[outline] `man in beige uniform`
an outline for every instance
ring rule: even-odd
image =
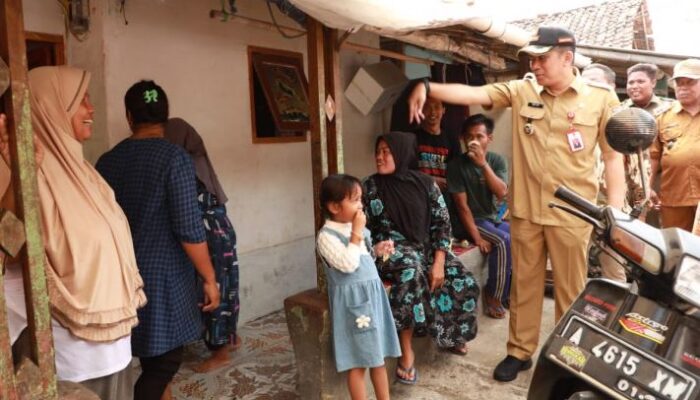
[[[660,190],[658,200],[653,193],[652,198],[658,203],[660,199],[662,227],[677,227],[691,232],[700,196],[700,158],[697,154],[700,150],[700,60],[688,59],[675,64],[672,80],[674,84],[677,99],[669,109],[657,117],[658,135],[651,148],[652,183],[660,171]]]
[[[621,103],[621,108],[630,108],[635,107],[644,109],[656,117],[670,109],[673,103],[671,99],[656,96],[653,91],[657,82],[658,66],[642,63],[631,66],[627,71],[628,76],[626,90],[629,98]],[[630,208],[638,206],[646,197],[642,187],[642,171],[649,179],[651,172],[649,150],[644,150],[643,155],[643,170],[639,168],[638,158],[636,154],[624,155],[625,175],[628,188],[626,199],[626,205]],[[640,217],[644,219],[644,214]]]
[[[529,55],[532,74],[528,74],[525,79],[476,87],[457,84],[426,84],[416,86],[409,100],[410,117],[419,121],[422,117],[421,109],[427,95],[449,103],[512,108],[513,174],[511,188],[513,276],[511,294],[508,355],[494,370],[494,379],[501,381],[510,381],[516,378],[519,371],[531,368],[531,357],[536,349],[539,336],[547,255],[552,259],[557,321],[584,287],[586,279],[586,248],[591,229],[586,223],[564,212],[548,207],[549,202],[555,201],[554,192],[561,185],[565,185],[591,201],[595,201],[598,187],[595,171],[595,146],[600,145],[606,166],[608,187],[617,189],[608,194],[610,204],[618,208],[622,206],[624,194],[624,180],[621,155],[611,150],[604,138],[604,127],[613,107],[620,103],[609,89],[584,82],[573,65],[575,42],[573,34],[565,29],[542,27],[529,45],[521,50]]]
[[[592,63],[585,67],[581,72],[581,77],[585,80],[590,82],[602,84],[610,88],[610,90],[615,91],[616,87],[616,73],[609,67],[603,64],[596,63]]]

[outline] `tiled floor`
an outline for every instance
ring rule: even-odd
[[[201,342],[188,347],[185,356],[185,361],[174,381],[173,394],[176,399],[221,400],[227,399],[248,400],[286,400],[299,398],[295,391],[296,381],[296,369],[294,365],[294,356],[285,321],[284,312],[281,310],[250,322],[241,327],[239,333],[243,341],[241,348],[232,354],[233,360],[230,365],[206,374],[195,373],[190,367],[207,357],[208,351]]]
[[[230,400],[276,400],[299,399],[296,389],[296,371],[294,355],[287,328],[284,312],[281,310],[244,324],[239,330],[243,343],[241,348],[232,354],[233,361],[227,366],[207,374],[196,373],[190,368],[207,357],[209,352],[201,342],[187,348],[185,362],[174,380],[173,391],[175,399]],[[491,377],[494,366],[505,356],[505,344],[507,340],[508,319],[496,320],[486,317],[479,312],[479,333],[474,341],[469,343],[469,353],[465,358],[437,351],[427,339],[414,339],[414,346],[421,347],[417,355],[416,366],[420,373],[418,385],[408,386],[396,383],[391,386],[392,400],[436,400],[449,399],[488,400],[495,399],[524,400],[533,370],[523,373],[513,382],[506,384],[495,382]],[[472,268],[476,278],[483,283],[486,273],[482,266],[483,259],[478,251],[468,251],[459,256],[463,263]],[[540,342],[542,344],[553,327],[554,303],[549,297],[544,304]],[[393,370],[389,370],[390,381],[393,381]]]
[[[185,362],[174,381],[173,392],[176,399],[229,400],[277,400],[300,399],[296,392],[296,370],[293,351],[288,335],[284,312],[281,310],[243,325],[239,331],[244,343],[240,349],[233,353],[233,360],[230,365],[206,374],[195,373],[190,367],[207,357],[209,351],[200,343],[188,347],[185,357]],[[505,354],[505,343],[507,339],[507,319],[495,320],[479,314],[479,336],[469,344],[470,352],[465,358],[433,350],[422,351],[415,364],[420,372],[419,384],[415,386],[407,386],[396,383],[391,386],[393,400],[418,400],[467,399],[471,400],[494,399],[520,400],[525,399],[532,370],[522,373],[517,380],[509,384],[496,383],[491,377],[492,370]],[[545,299],[540,344],[544,341],[548,332],[553,328],[553,300]],[[414,341],[415,345],[427,350],[425,343],[425,338]],[[392,371],[388,371],[392,380]]]

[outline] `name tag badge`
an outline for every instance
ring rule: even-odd
[[[571,152],[577,152],[583,150],[585,147],[582,135],[578,130],[571,130],[567,132],[567,138]]]

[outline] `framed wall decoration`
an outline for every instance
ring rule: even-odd
[[[253,130],[253,143],[259,143],[305,141],[309,124],[310,114],[308,96],[308,85],[303,68],[303,54],[281,50],[248,46],[248,56],[250,80],[251,114]]]

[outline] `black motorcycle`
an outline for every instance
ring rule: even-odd
[[[563,186],[554,195],[568,205],[550,204],[588,222],[594,227],[595,237],[602,249],[621,261],[628,271],[633,284],[624,284],[602,279],[591,279],[584,290],[558,324],[542,348],[528,393],[528,400],[575,399],[693,400],[700,398],[700,238],[677,228],[659,230],[613,208],[596,206]],[[654,119],[648,114],[636,108],[615,113],[608,124],[606,135],[612,147],[623,153],[640,152],[652,142],[655,134]]]

